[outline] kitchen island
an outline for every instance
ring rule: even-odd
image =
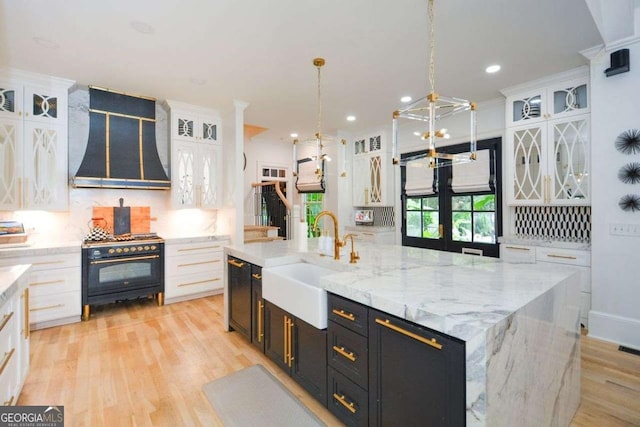
[[[349,264],[348,252],[337,261],[313,252],[313,241],[309,245],[309,252],[297,252],[293,241],[267,242],[226,248],[224,252],[265,268],[301,261],[322,265],[337,271],[320,279],[321,286],[329,292],[442,333],[465,342],[466,422],[468,426],[483,425],[568,425],[578,407],[580,399],[580,347],[578,274],[572,269],[559,266],[545,266],[544,270],[535,264],[508,264],[497,259],[404,247],[357,243],[360,260],[357,264]]]

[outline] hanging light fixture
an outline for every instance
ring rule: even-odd
[[[302,142],[315,142],[316,148],[316,155],[308,157],[307,158],[316,161],[316,174],[319,181],[323,179],[323,174],[322,161],[331,162],[331,157],[327,154],[322,152],[325,142],[332,140],[332,138],[325,137],[321,132],[322,118],[321,78],[321,69],[325,64],[325,58],[313,58],[313,64],[317,69],[317,97],[318,101],[317,106],[317,125],[314,137]],[[300,140],[296,138],[293,141],[293,150],[294,170],[297,159],[297,146]],[[342,139],[341,142],[343,148],[346,144],[346,140]],[[346,172],[343,171],[341,176],[346,176]],[[296,175],[294,171],[294,177]]]
[[[476,104],[465,99],[441,96],[435,91],[435,49],[434,26],[434,0],[428,0],[428,17],[430,29],[429,50],[429,69],[428,74],[431,90],[428,95],[398,110],[393,113],[393,163],[398,165],[398,120],[403,119],[415,120],[425,122],[428,126],[427,130],[421,133],[421,138],[427,142],[427,155],[430,159],[429,166],[435,168],[461,163],[466,163],[476,159],[477,150],[476,137]],[[438,129],[437,122],[442,119],[466,111],[470,113],[470,148],[469,153],[455,154],[437,152],[437,139],[449,139],[448,130],[442,128]]]

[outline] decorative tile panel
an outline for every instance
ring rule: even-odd
[[[515,210],[515,225],[514,232],[516,237],[525,238],[547,239],[556,241],[577,242],[590,242],[591,222],[591,206],[518,206],[514,208]]]

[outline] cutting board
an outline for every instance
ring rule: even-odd
[[[119,198],[119,207],[114,207],[114,223],[113,234],[118,235],[131,234],[131,212],[129,206],[125,207],[124,204],[124,198]]]
[[[130,206],[130,232],[133,234],[143,234],[150,233],[150,221],[156,220],[156,218],[150,218],[150,206]],[[113,233],[114,229],[114,207],[93,207],[93,212],[94,226],[103,226],[104,224],[102,220],[103,218],[110,233]]]

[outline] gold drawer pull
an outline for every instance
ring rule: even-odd
[[[11,318],[12,318],[14,314],[13,310],[12,312],[8,314],[3,316],[2,322],[0,324],[0,331],[2,331]]]
[[[346,400],[345,395],[340,395],[336,393],[333,393],[333,397],[348,410],[353,414],[355,414],[356,410],[353,402],[349,402],[349,404]]]
[[[4,371],[11,358],[15,352],[15,348],[14,348],[10,351],[5,353],[2,363],[0,365],[0,374],[1,376]]]
[[[3,402],[3,405],[6,406],[12,406],[15,396],[16,395],[12,395],[10,399],[6,401]]]
[[[345,311],[343,310],[333,309],[332,312],[337,315],[351,321],[355,321],[355,315],[354,315],[350,313],[345,313]]]
[[[61,264],[66,262],[63,260],[55,260],[53,261],[49,261],[35,262],[31,264],[35,266],[37,265],[41,265],[56,264]]]
[[[353,362],[355,362],[356,358],[353,352],[347,352],[344,347],[339,347],[335,345],[334,344],[333,349],[335,351],[344,357]]]
[[[198,247],[187,248],[179,249],[178,248],[178,252],[187,251],[199,250],[210,249],[217,249],[221,247],[220,245],[215,245],[217,246]]]
[[[55,305],[47,306],[43,307],[31,308],[29,311],[33,312],[38,311],[52,309],[63,307],[64,307],[65,304],[57,304]]]
[[[506,246],[507,249],[519,250],[524,251],[529,251],[532,249],[528,248],[519,247],[511,246]]]
[[[257,280],[261,280],[262,278],[263,277],[259,274],[255,273],[256,274],[252,274],[252,278],[253,278]]]
[[[53,284],[60,283],[64,283],[64,279],[59,279],[61,280],[45,281],[39,282],[35,282],[29,283],[29,286],[39,286]]]
[[[210,279],[192,282],[184,283],[178,285],[178,287],[180,287],[196,285],[207,283],[213,281],[218,281],[221,279],[219,278],[213,278],[215,279]]]
[[[565,259],[576,260],[577,258],[578,257],[572,256],[561,255],[553,254],[547,254],[547,257]]]
[[[232,260],[228,260],[228,264],[229,264],[236,267],[241,268],[244,266],[244,262],[239,262],[235,260],[231,259]]]
[[[220,260],[209,260],[211,261],[206,261],[190,263],[180,264],[179,263],[178,267],[183,267],[199,265],[208,264],[212,264],[218,262],[220,262]]]
[[[27,287],[24,291],[23,296],[22,294],[21,298],[24,298],[24,314],[25,312],[24,321],[24,337],[25,339],[29,338],[30,334],[29,323],[29,288]]]
[[[430,340],[392,324],[391,324],[389,320],[384,320],[376,318],[376,323],[386,327],[411,338],[431,346],[439,350],[443,349],[442,348],[442,344],[438,343],[434,337]]]

